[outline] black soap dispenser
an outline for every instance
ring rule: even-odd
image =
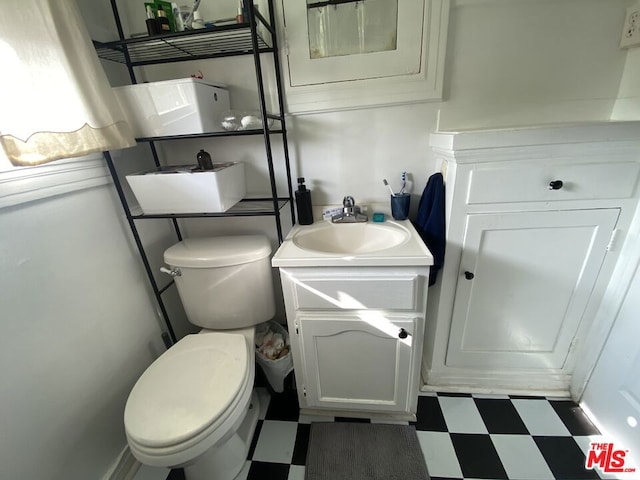
[[[295,197],[298,217],[298,223],[301,225],[309,225],[313,223],[313,218],[311,198],[311,193],[304,184],[305,180],[302,176],[297,179],[298,183],[298,189],[295,193]]]

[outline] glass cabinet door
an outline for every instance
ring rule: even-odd
[[[289,75],[290,85],[295,86],[393,76],[420,72],[421,65],[422,39],[423,34],[422,23],[425,5],[422,1],[414,2],[391,0],[346,1],[342,0],[316,1],[284,0],[287,30],[290,68]]]
[[[345,55],[363,54],[386,51],[397,50],[398,13],[398,0],[370,0],[366,2],[359,0],[343,0],[325,1],[307,0],[307,19],[309,35],[309,51],[311,59]]]

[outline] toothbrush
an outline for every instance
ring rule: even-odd
[[[392,196],[395,196],[395,194],[392,189],[387,180],[388,179],[383,179],[383,181],[384,185],[388,188]]]
[[[407,172],[402,172],[401,178],[402,184],[401,191],[400,189],[399,195],[405,194],[404,193],[406,186],[406,176]]]

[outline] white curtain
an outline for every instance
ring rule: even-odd
[[[79,156],[94,152],[135,146],[135,140],[111,89],[85,27],[75,0],[2,0],[3,13],[0,18],[0,143],[10,161],[15,165],[36,165],[58,159]]]

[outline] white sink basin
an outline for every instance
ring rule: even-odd
[[[433,257],[409,220],[399,221],[390,220],[380,223],[333,224],[323,220],[308,226],[295,225],[272,258],[272,265],[276,267],[389,266],[428,266],[433,264]]]
[[[293,235],[292,240],[297,247],[307,250],[325,253],[348,254],[354,255],[378,252],[395,247],[407,241],[410,237],[410,232],[400,225],[387,223],[383,224],[364,223],[338,224],[323,222],[300,230]]]

